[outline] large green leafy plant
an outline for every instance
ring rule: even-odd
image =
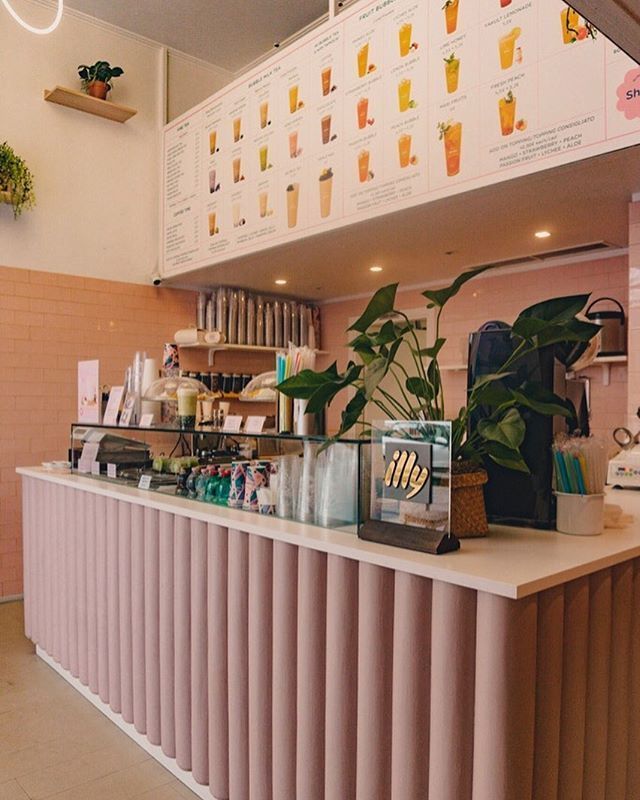
[[[349,344],[358,359],[349,362],[344,372],[339,372],[335,362],[325,371],[305,370],[281,383],[277,388],[286,395],[308,400],[307,413],[317,413],[326,408],[340,392],[349,389],[354,393],[343,412],[337,438],[347,433],[361,420],[365,407],[371,403],[390,419],[444,420],[445,400],[438,357],[446,340],[440,336],[440,321],[445,306],[469,280],[490,267],[486,266],[463,273],[447,287],[423,292],[428,309],[436,309],[435,334],[433,346],[421,347],[414,322],[395,306],[397,284],[386,285],[375,293],[361,316],[348,330],[356,334]],[[531,412],[547,415],[571,416],[571,409],[565,401],[529,377],[514,388],[505,385],[505,378],[513,376],[518,362],[532,352],[552,346],[565,356],[595,336],[600,327],[577,318],[590,296],[586,294],[551,299],[531,306],[520,313],[511,330],[513,352],[494,373],[477,378],[468,395],[467,404],[460,409],[452,424],[452,459],[482,463],[487,457],[508,468],[529,472],[520,450],[526,431],[525,417]],[[397,357],[401,348],[408,348],[414,368],[412,375]],[[469,419],[477,409],[483,409],[484,417],[470,433]],[[397,386],[393,394],[382,386],[382,380],[390,374]]]
[[[24,209],[31,209],[35,203],[33,177],[25,162],[5,141],[0,146],[0,191],[6,198],[6,202],[10,203],[13,207],[14,218],[18,218]]]

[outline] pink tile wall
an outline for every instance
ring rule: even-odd
[[[629,211],[629,353],[628,376],[628,418],[627,423],[635,432],[640,424],[636,415],[636,411],[640,405],[640,201],[630,204]]]
[[[176,329],[193,323],[195,311],[194,295],[190,292],[19,269],[0,267],[0,347],[2,367],[0,371],[0,598],[22,592],[22,566],[20,484],[14,467],[67,457],[70,423],[76,419],[76,380],[78,359],[100,358],[102,384],[121,383],[127,366],[137,349],[161,358],[162,342],[171,340]]]
[[[510,323],[523,307],[553,296],[585,292],[591,292],[594,299],[605,295],[617,297],[626,309],[628,302],[629,265],[625,256],[515,273],[498,274],[470,282],[448,306],[443,315],[441,334],[448,340],[440,359],[443,365],[460,364],[463,360],[463,347],[467,334],[489,320],[501,320]],[[608,435],[613,427],[624,423],[627,413],[627,372],[625,367],[614,367],[611,371],[611,385],[604,387],[599,368],[586,369],[585,374],[591,378],[592,402],[592,424],[594,432]],[[341,303],[332,303],[323,307],[323,346],[331,352],[331,360],[338,358],[340,366],[344,366],[348,356],[344,331],[365,306],[366,300],[352,300]],[[466,375],[464,371],[445,372],[444,380],[447,415],[454,415],[465,399]],[[636,209],[637,244],[635,249],[637,305],[635,323],[640,334],[640,212]],[[406,310],[424,306],[424,300],[419,291],[405,291],[398,294],[398,306]],[[333,430],[337,426],[342,405],[337,403],[330,409],[329,423]],[[640,352],[638,352],[636,378],[640,391]]]

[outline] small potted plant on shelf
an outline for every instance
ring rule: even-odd
[[[553,346],[565,363],[576,356],[598,332],[600,327],[577,318],[589,299],[589,294],[549,299],[531,306],[521,312],[511,329],[513,352],[493,374],[478,377],[468,391],[467,402],[452,421],[451,455],[452,459],[451,532],[459,537],[484,535],[488,532],[482,485],[488,480],[483,465],[488,459],[504,467],[528,473],[529,469],[520,451],[526,433],[526,418],[532,414],[572,416],[570,404],[531,378],[514,388],[505,385],[505,379],[515,374],[516,363],[534,351]],[[386,286],[376,292],[360,317],[349,329],[357,335],[348,343],[358,360],[350,360],[344,372],[339,372],[335,362],[323,372],[305,370],[279,384],[277,389],[286,395],[307,400],[307,413],[317,413],[325,409],[339,392],[348,389],[353,393],[342,414],[340,428],[334,439],[344,435],[362,421],[363,411],[371,403],[387,418],[398,420],[443,420],[445,416],[445,398],[438,358],[446,340],[440,336],[440,319],[445,307],[467,281],[491,267],[487,266],[463,273],[448,287],[423,292],[428,308],[437,310],[432,347],[422,347],[418,338],[416,324],[395,307],[397,284]],[[396,357],[400,348],[408,348],[414,368],[412,375]],[[394,379],[397,391],[390,393],[381,382],[389,375]],[[471,428],[471,416],[481,408],[484,413],[483,419]]]
[[[14,218],[18,218],[24,209],[31,209],[35,203],[33,177],[25,162],[5,141],[0,146],[0,201],[12,205]]]
[[[113,88],[111,82],[113,78],[119,77],[125,73],[121,67],[111,67],[110,63],[106,61],[98,61],[91,66],[81,64],[78,68],[78,73],[82,82],[82,89],[91,96],[99,99],[106,100],[108,92]]]

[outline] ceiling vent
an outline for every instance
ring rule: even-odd
[[[579,255],[583,255],[587,253],[612,249],[617,249],[615,245],[603,241],[599,241],[561,249],[539,253],[531,257],[534,260],[544,260],[548,259]]]

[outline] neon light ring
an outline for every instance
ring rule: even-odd
[[[57,12],[54,21],[48,27],[42,28],[37,28],[24,21],[13,8],[8,0],[2,0],[3,4],[12,17],[25,29],[35,34],[44,35],[53,32],[58,26],[61,20],[63,12],[63,0],[58,0]]]

